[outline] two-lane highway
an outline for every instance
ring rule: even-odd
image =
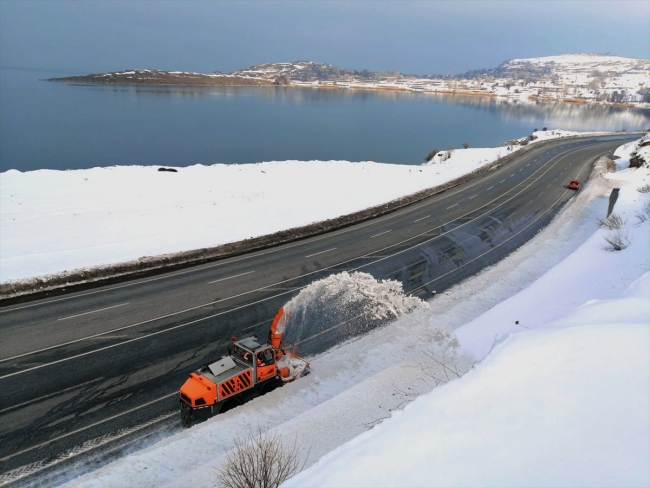
[[[401,282],[406,292],[426,299],[484,268],[495,263],[534,236],[575,193],[566,187],[571,178],[586,179],[596,157],[610,152],[624,142],[621,138],[592,137],[542,144],[488,174],[382,217],[323,235],[253,253],[152,277],[0,309],[0,471],[6,474],[0,481],[10,481],[60,465],[97,447],[172,425],[177,429],[177,391],[189,372],[219,355],[231,337],[255,333],[264,338],[275,311],[313,281],[343,271],[363,271],[379,279],[391,278]],[[326,339],[307,336],[294,338],[303,354],[315,354],[344,338],[331,333]]]

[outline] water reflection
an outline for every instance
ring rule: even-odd
[[[545,120],[545,126],[570,130],[642,130],[650,127],[650,110],[633,108],[590,104],[574,104],[559,102],[524,99],[510,99],[499,97],[421,93],[389,90],[372,90],[337,88],[279,87],[182,87],[132,86],[80,85],[92,90],[106,91],[129,94],[139,97],[158,96],[190,98],[223,97],[257,98],[292,104],[314,104],[329,103],[336,100],[347,100],[355,102],[414,102],[428,104],[450,104],[488,112],[505,121],[516,121],[534,124],[541,120]]]
[[[214,163],[248,163],[279,160],[369,160],[400,164],[421,164],[425,155],[435,148],[460,147],[466,141],[473,147],[492,147],[541,127],[575,130],[636,130],[650,128],[650,111],[626,108],[475,96],[434,94],[394,91],[284,87],[193,87],[68,84],[39,81],[59,74],[25,72],[0,69],[0,170],[69,169],[131,164],[177,166]]]

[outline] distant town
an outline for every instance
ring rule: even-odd
[[[338,89],[364,89],[514,98],[527,100],[563,101],[573,103],[593,103],[643,108],[650,108],[650,61],[600,54],[567,54],[556,56],[510,60],[492,69],[481,69],[457,75],[410,75],[397,72],[379,72],[345,69],[327,64],[309,61],[261,64],[230,73],[216,72],[208,74],[144,69],[61,78],[54,78],[48,81],[83,83],[218,86],[295,86]]]

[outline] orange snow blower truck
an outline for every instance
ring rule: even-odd
[[[180,403],[182,424],[187,428],[191,425],[193,418],[206,417],[231,409],[284,384],[310,373],[310,366],[308,362],[299,357],[282,345],[282,339],[289,315],[281,307],[271,325],[268,342],[262,345],[253,336],[238,341],[234,336],[228,348],[228,355],[193,372],[180,389]]]

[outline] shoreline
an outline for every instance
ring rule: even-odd
[[[515,100],[526,100],[538,102],[559,102],[574,105],[585,105],[608,106],[619,108],[627,108],[639,110],[650,110],[650,107],[627,102],[607,102],[574,97],[558,98],[531,95],[527,97],[517,97],[493,93],[467,90],[418,90],[399,87],[332,85],[314,84],[278,84],[271,82],[264,83],[264,80],[248,84],[244,83],[239,84],[181,83],[165,83],[161,82],[153,83],[118,82],[107,82],[87,80],[71,80],[67,78],[40,79],[49,82],[66,83],[72,85],[99,85],[114,86],[118,85],[131,86],[142,86],[153,87],[157,86],[172,87],[198,87],[205,88],[222,87],[245,88],[302,88],[332,90],[357,90],[389,92],[414,93],[429,95],[465,96],[492,98],[501,98]]]

